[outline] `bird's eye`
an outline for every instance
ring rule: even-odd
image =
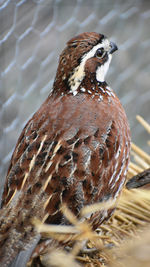
[[[104,48],[99,48],[98,50],[97,48],[96,55],[97,58],[102,58],[103,57],[105,53]]]

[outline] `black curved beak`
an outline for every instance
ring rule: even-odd
[[[110,52],[110,54],[114,53],[117,49],[118,51],[118,49],[117,45],[113,42],[110,42],[111,47]]]

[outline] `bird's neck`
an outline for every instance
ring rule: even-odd
[[[61,79],[56,76],[53,87],[53,93],[56,95],[60,95],[71,94],[75,96],[80,93],[84,94],[83,93],[91,95],[91,97],[98,96],[98,97],[100,96],[101,98],[105,96],[115,96],[115,95],[112,90],[108,85],[106,81],[101,82],[96,80],[95,74],[90,73],[89,75],[85,75],[85,76],[81,82],[80,82],[77,87],[75,83],[74,86],[71,86],[68,81],[69,80]]]

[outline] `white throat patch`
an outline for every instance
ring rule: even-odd
[[[97,68],[96,75],[96,77],[97,81],[102,82],[106,81],[105,80],[105,77],[109,67],[110,61],[111,63],[112,56],[113,55],[109,54],[108,59],[108,61],[103,65]]]
[[[77,94],[77,89],[81,83],[84,78],[85,74],[84,69],[86,61],[90,58],[94,57],[95,53],[98,48],[104,47],[106,51],[110,49],[110,42],[106,39],[104,39],[102,43],[98,44],[92,48],[89,52],[84,55],[79,66],[75,68],[73,73],[71,77],[69,79],[69,85],[71,89],[71,94],[72,92],[74,96],[75,95]],[[98,68],[96,75],[96,79],[99,81],[101,81],[100,78],[103,78],[103,82],[104,81],[104,77],[108,69],[111,59],[111,54],[108,61],[108,62],[105,63],[105,65]],[[98,74],[98,78],[97,76]]]

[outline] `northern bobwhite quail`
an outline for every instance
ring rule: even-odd
[[[66,203],[73,213],[77,216],[84,205],[105,201],[111,198],[118,198],[124,184],[129,162],[130,142],[130,132],[125,112],[119,100],[112,90],[105,81],[105,75],[109,67],[113,52],[117,51],[117,46],[108,40],[104,35],[93,32],[87,32],[79,35],[71,39],[67,44],[60,57],[58,68],[52,91],[46,100],[25,126],[20,136],[13,154],[9,168],[4,189],[0,214],[0,266],[4,267],[9,265],[20,251],[27,248],[37,238],[37,233],[31,223],[31,218],[35,217],[41,220],[54,224],[65,224],[66,220],[60,210],[61,203]],[[94,229],[103,222],[103,220],[110,216],[112,210],[105,210],[91,215],[90,220]]]

